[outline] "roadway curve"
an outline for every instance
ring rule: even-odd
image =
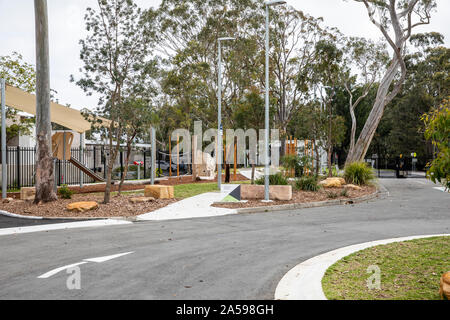
[[[383,185],[392,193],[389,198],[359,205],[310,209],[280,213],[266,213],[166,222],[146,222],[127,225],[94,229],[75,229],[0,237],[0,299],[239,299],[273,299],[276,286],[283,276],[294,266],[315,256],[345,246],[382,239],[428,234],[450,234],[450,195],[434,189],[434,185],[423,179],[405,180],[382,180]],[[67,272],[61,272],[47,279],[38,279],[39,276],[56,268],[81,262],[85,259],[119,254],[135,252],[103,263],[87,263],[80,265],[81,275],[81,290],[68,290],[66,286]]]

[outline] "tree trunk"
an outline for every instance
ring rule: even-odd
[[[388,102],[389,89],[397,74],[400,63],[396,57],[387,71],[387,73],[381,82],[378,91],[375,103],[358,140],[355,145],[353,151],[348,156],[346,163],[349,164],[355,162],[364,161],[366,155],[384,113],[385,108]],[[401,82],[397,86],[401,86]]]
[[[36,49],[36,135],[37,143],[36,166],[36,189],[35,204],[43,202],[57,201],[57,196],[54,190],[54,169],[52,153],[52,133],[50,109],[50,82],[49,59],[48,25],[47,0],[35,0]]]
[[[120,148],[119,142],[113,151],[113,130],[115,130],[114,126],[115,126],[114,122],[112,122],[110,127],[109,134],[110,143],[109,144],[109,153],[107,171],[107,179],[104,198],[104,204],[106,204],[110,203],[111,196],[112,182],[112,173],[114,164],[117,158],[118,153]],[[121,132],[120,128],[118,128],[119,132],[118,137],[120,137],[120,132]]]
[[[230,164],[226,164],[225,173],[225,183],[230,183],[231,181],[231,168]]]
[[[350,106],[350,111],[352,123],[351,134],[350,145],[349,154],[353,154],[355,146],[356,140],[357,121],[355,113],[355,108],[354,110],[353,106]]]
[[[254,185],[255,183],[255,179],[256,165],[254,164],[252,164],[251,180],[251,184]]]
[[[315,167],[316,176],[319,176],[320,170],[320,153],[318,147],[318,146],[315,140],[314,141],[314,147],[316,155],[316,169]]]
[[[328,177],[332,177],[333,175],[332,160],[332,156],[333,148],[331,144],[329,144],[328,147],[328,162],[327,160],[329,170],[328,175]]]
[[[128,143],[127,147],[127,151],[126,158],[125,167],[123,175],[122,175],[118,191],[118,195],[121,196],[122,190],[126,177],[128,173],[129,167],[129,161],[131,154],[132,149],[130,143]]]

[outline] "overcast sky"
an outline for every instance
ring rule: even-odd
[[[81,65],[79,57],[80,48],[79,40],[85,37],[83,17],[85,10],[88,6],[96,7],[97,0],[48,0],[50,31],[50,47],[51,87],[57,91],[60,103],[69,104],[74,108],[80,109],[85,107],[92,108],[97,105],[97,98],[85,96],[84,92],[74,84],[68,81],[71,74],[76,74]],[[0,0],[0,55],[9,55],[14,51],[21,53],[26,61],[35,64],[34,13],[34,0]],[[347,36],[358,36],[370,38],[375,40],[380,39],[381,34],[369,21],[365,7],[361,4],[353,1],[335,0],[286,0],[289,4],[316,17],[323,16],[327,25],[337,27]],[[450,43],[450,30],[449,26],[450,10],[450,0],[437,0],[438,10],[433,15],[431,25],[421,27],[415,32],[422,32],[437,31],[445,35],[447,47]],[[135,0],[141,7],[146,8],[159,5],[160,0]]]

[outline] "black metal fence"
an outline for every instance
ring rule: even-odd
[[[35,184],[35,174],[36,148],[14,147],[7,147],[7,170],[8,182],[7,180],[8,191],[17,191],[24,187],[33,187]],[[106,179],[108,148],[101,146],[91,146],[83,149],[83,159],[81,159],[81,150],[78,148],[74,148],[70,151],[72,157],[85,165],[89,170]],[[55,178],[57,186],[66,185],[78,185],[82,182],[86,184],[95,182],[93,179],[81,171],[69,161],[55,160]],[[151,179],[151,150],[145,149],[134,149],[129,160],[129,170],[125,180]],[[169,159],[167,152],[157,151],[156,168],[158,175],[169,176]],[[121,151],[113,167],[113,179],[120,180],[124,172],[126,157],[126,152]],[[180,174],[188,174],[190,167],[180,162]],[[176,176],[177,172],[176,167],[176,158],[173,156],[172,175]],[[137,166],[133,164],[136,162],[144,164],[141,166]]]
[[[405,175],[408,177],[423,177],[428,168],[429,163],[433,160],[424,158],[402,157],[403,158],[397,157],[399,158],[371,158],[365,159],[376,171],[379,178],[397,178],[397,169],[399,169],[401,175]]]

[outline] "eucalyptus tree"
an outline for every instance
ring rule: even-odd
[[[349,96],[349,107],[352,123],[350,137],[350,141],[349,154],[353,154],[356,142],[357,124],[357,119],[355,110],[369,94],[374,86],[377,84],[385,70],[385,66],[387,65],[389,58],[388,54],[383,43],[378,43],[362,38],[351,37],[345,41],[343,49],[345,54],[344,63],[346,69],[342,73],[342,83]],[[357,90],[360,93],[359,97],[355,96]]]
[[[155,19],[155,23],[147,27],[154,28],[157,36],[156,49],[162,57],[162,67],[164,71],[161,81],[165,104],[173,109],[173,114],[177,124],[189,128],[194,121],[201,120],[206,125],[211,127],[215,125],[217,117],[217,100],[218,52],[217,39],[224,36],[230,36],[237,37],[236,41],[228,43],[224,50],[223,93],[225,120],[232,121],[232,111],[231,105],[240,99],[249,87],[259,80],[257,76],[260,66],[257,60],[255,52],[261,51],[255,38],[258,33],[255,29],[262,28],[262,24],[255,22],[261,15],[258,10],[262,1],[250,0],[228,0],[224,1],[212,0],[205,1],[195,0],[178,1],[174,0],[164,0],[157,10],[150,10],[146,13],[150,20]]]
[[[335,31],[323,28],[321,25],[322,19],[317,19],[298,10],[290,6],[279,6],[273,9],[272,24],[271,65],[275,79],[272,90],[274,96],[277,100],[277,115],[278,123],[277,127],[281,130],[281,136],[286,137],[288,125],[294,115],[298,112],[300,107],[308,100],[309,78],[307,75],[308,66],[315,60],[315,52],[317,43],[327,37],[331,37],[331,33]]]
[[[92,112],[86,112],[93,123],[97,125],[98,117],[103,117],[111,120],[110,125],[100,130],[102,139],[108,143],[109,147],[107,161],[107,182],[104,202],[109,204],[112,181],[112,172],[120,150],[120,143],[126,128],[123,110],[127,98],[133,95],[136,84],[136,79],[142,79],[142,74],[146,72],[147,65],[152,59],[151,53],[152,41],[152,31],[144,32],[144,21],[141,10],[132,0],[98,0],[96,9],[88,8],[85,17],[86,28],[88,32],[86,39],[79,41],[82,47],[80,56],[84,64],[82,71],[82,77],[76,83],[89,94],[95,92],[100,95],[98,107]]]
[[[52,136],[52,132],[50,112],[50,81],[49,58],[48,14],[47,0],[34,0],[35,16],[36,48],[36,138],[37,142],[36,161],[36,171],[35,175],[36,183],[36,194],[34,203],[38,204],[42,202],[51,202],[57,200],[57,196],[54,190],[54,166],[52,154],[52,145],[51,140]]]
[[[315,94],[320,98],[322,106],[321,111],[326,114],[327,123],[326,130],[326,147],[328,155],[328,161],[329,175],[332,176],[332,158],[334,146],[341,142],[342,138],[341,132],[346,128],[341,125],[341,119],[334,114],[333,102],[337,88],[340,84],[343,66],[343,59],[344,53],[338,46],[337,42],[330,39],[319,41],[315,47],[314,62],[309,65],[312,73],[311,77],[312,85]],[[335,129],[340,127],[340,131]]]
[[[376,99],[371,112],[351,154],[348,154],[347,163],[364,160],[379,124],[383,116],[386,107],[400,92],[407,74],[407,69],[404,58],[407,53],[407,42],[413,35],[413,31],[416,27],[430,23],[431,14],[436,6],[436,0],[352,0],[361,3],[366,7],[370,20],[380,31],[393,52],[390,63],[383,77],[380,82]]]

